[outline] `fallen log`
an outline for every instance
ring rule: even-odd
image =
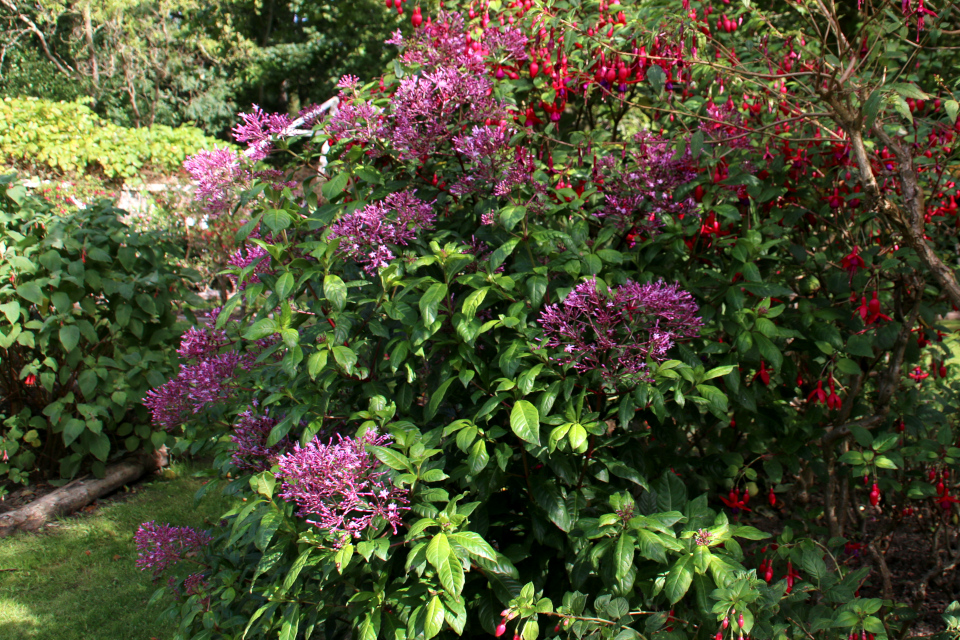
[[[28,504],[9,512],[0,515],[0,538],[5,537],[16,531],[35,531],[44,525],[50,519],[72,513],[101,497],[137,480],[146,473],[157,469],[164,465],[166,460],[165,450],[126,459],[107,468],[103,478],[83,478],[75,480]]]

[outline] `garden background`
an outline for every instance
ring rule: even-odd
[[[467,2],[260,0],[252,2],[0,0],[0,155],[9,171],[0,184],[0,493],[0,632],[16,637],[337,638],[416,640],[460,636],[613,639],[875,639],[960,636],[960,492],[957,357],[960,304],[957,186],[959,8],[948,1],[830,2],[527,0]]]

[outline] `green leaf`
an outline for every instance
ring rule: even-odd
[[[243,337],[248,340],[259,340],[268,336],[272,335],[278,331],[277,321],[272,318],[262,318],[244,331]]]
[[[646,77],[650,82],[653,89],[654,93],[658,95],[662,92],[665,85],[666,75],[662,68],[658,65],[651,65],[646,73]]]
[[[441,565],[447,562],[450,552],[450,548],[449,543],[445,534],[441,532],[437,534],[433,537],[426,550],[426,557],[428,561],[435,569],[440,570]]]
[[[350,177],[348,173],[342,172],[331,178],[321,186],[321,192],[324,198],[329,201],[344,190]]]
[[[426,610],[426,617],[424,623],[424,636],[425,640],[429,640],[437,635],[442,628],[445,612],[444,607],[439,597],[435,594],[428,604]]]
[[[872,129],[882,103],[883,97],[879,89],[875,89],[868,98],[863,107],[864,121],[864,131],[869,133]]]
[[[256,529],[254,540],[256,547],[262,551],[266,549],[283,520],[283,514],[270,508],[261,519]]]
[[[281,209],[270,209],[264,213],[262,221],[273,233],[277,233],[289,227],[292,221],[290,214]]]
[[[335,346],[332,350],[336,362],[345,370],[348,375],[353,373],[357,360],[356,354],[350,348],[342,346]]]
[[[626,576],[633,564],[635,546],[634,537],[624,531],[618,539],[614,552],[614,561],[616,572],[616,579],[621,580]]]
[[[98,460],[104,462],[108,459],[111,447],[109,437],[104,433],[98,433],[90,443],[89,450]]]
[[[639,529],[637,532],[638,540],[640,544],[640,552],[642,556],[659,563],[667,563],[667,558],[665,552],[666,547],[659,537],[652,531],[645,529]]]
[[[657,493],[657,507],[658,511],[663,512],[675,511],[682,512],[686,505],[687,499],[687,493],[686,488],[682,481],[672,471],[666,471],[654,487]]]
[[[664,591],[669,600],[670,604],[674,604],[684,597],[692,582],[694,574],[693,566],[693,557],[690,553],[681,557],[670,570],[666,577],[664,585]]]
[[[450,542],[461,547],[465,550],[472,556],[482,558],[493,561],[497,561],[497,555],[495,550],[477,533],[468,531],[462,531],[448,536]]]
[[[438,309],[441,302],[447,294],[447,286],[443,283],[435,283],[426,291],[420,300],[419,305],[425,326],[433,323],[437,318]]]
[[[38,285],[32,282],[28,282],[21,285],[16,288],[17,294],[21,297],[35,304],[41,304],[43,299],[42,291]]]
[[[65,325],[59,329],[59,338],[65,352],[68,353],[72,352],[78,345],[80,337],[80,329],[75,325]]]
[[[290,295],[295,285],[294,275],[288,271],[281,275],[277,280],[275,287],[275,292],[280,300],[286,300]]]
[[[529,402],[524,400],[518,400],[511,411],[510,422],[511,428],[516,435],[523,440],[538,445],[540,444],[539,429],[539,414],[535,406]]]
[[[960,112],[960,104],[955,100],[946,100],[943,105],[947,113],[953,124],[956,124],[958,117],[958,112]]]
[[[315,379],[318,374],[325,368],[327,361],[329,351],[322,349],[310,355],[308,359],[308,372],[312,379]]]
[[[436,388],[430,395],[430,399],[424,415],[424,420],[429,420],[434,417],[449,387],[458,378],[454,377],[450,377]]]
[[[11,324],[18,322],[20,318],[20,311],[21,307],[18,301],[12,301],[5,304],[0,305],[0,310]]]
[[[372,445],[367,445],[367,449],[377,457],[382,463],[391,468],[400,471],[406,471],[412,473],[414,470],[408,458],[400,453],[390,448]]]
[[[888,86],[904,98],[911,98],[919,100],[928,100],[931,96],[920,89],[915,85],[911,83],[892,83]]]
[[[342,279],[336,275],[330,274],[324,277],[323,287],[324,295],[331,303],[337,311],[342,311],[345,307],[347,296],[347,288]]]
[[[725,376],[737,368],[736,365],[725,365],[713,368],[706,372],[702,381],[707,381],[719,377]]]
[[[477,310],[482,303],[490,287],[483,287],[478,289],[467,296],[462,305],[462,313],[468,320],[475,316]]]
[[[512,253],[519,242],[519,238],[510,238],[495,250],[488,259],[488,267],[491,272],[495,272]]]
[[[70,446],[80,435],[85,430],[86,426],[85,422],[75,418],[71,418],[66,423],[63,433],[64,446]]]

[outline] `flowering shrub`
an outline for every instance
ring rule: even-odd
[[[223,181],[218,169],[199,177],[224,186],[215,202],[255,202],[255,214],[239,233],[249,246],[234,272],[244,289],[225,304],[211,333],[219,351],[199,355],[213,367],[225,353],[245,363],[208,384],[166,387],[154,415],[172,409],[199,449],[213,435],[221,473],[241,473],[225,489],[243,497],[203,560],[208,587],[179,607],[184,637],[356,636],[364,640],[512,634],[516,638],[885,638],[909,633],[935,576],[956,566],[956,388],[945,317],[960,300],[955,274],[957,101],[939,78],[951,68],[928,49],[929,38],[945,38],[924,6],[865,3],[853,23],[819,2],[766,9],[684,1],[642,4],[489,2],[411,20],[415,28],[392,38],[400,58],[382,79],[341,81],[340,109],[315,125],[316,136],[301,147],[295,127],[260,114],[244,120],[242,172],[270,145],[294,150],[305,166],[320,166],[320,143],[329,144],[327,178],[319,187]],[[886,549],[904,525],[919,518],[929,532],[929,565],[919,574],[894,576]],[[252,411],[268,420],[251,432]]]
[[[152,425],[140,401],[152,386],[160,385],[174,368],[175,355],[169,345],[179,337],[177,313],[191,275],[173,264],[177,249],[160,235],[135,232],[119,220],[124,213],[104,200],[62,214],[56,204],[30,194],[9,175],[0,179],[0,390],[0,477],[16,483],[46,478],[68,478],[83,470],[102,476],[109,460],[132,451],[157,449],[173,437]]]

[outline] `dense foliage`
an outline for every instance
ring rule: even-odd
[[[84,95],[94,99],[94,110],[114,124],[133,126],[195,124],[210,134],[225,134],[239,105],[242,109],[253,103],[294,114],[314,101],[319,104],[335,94],[335,83],[343,73],[377,74],[391,51],[382,43],[401,18],[396,11],[383,12],[380,0],[352,0],[348,2],[324,2],[317,0],[226,0],[206,3],[195,0],[113,0],[104,3],[87,0],[0,1],[0,95],[10,97],[32,96],[52,100],[74,100]]]
[[[177,301],[185,298],[184,275],[170,261],[175,248],[156,235],[135,233],[119,220],[124,213],[105,200],[63,215],[44,198],[28,195],[23,186],[4,176],[0,198],[0,417],[2,424],[0,478],[14,482],[72,476],[83,469],[102,476],[107,462],[118,455],[162,446],[169,437],[162,429],[152,428],[139,401],[150,387],[162,383],[176,363],[171,345],[179,338]]]
[[[155,174],[168,174],[178,172],[187,156],[215,143],[199,129],[187,126],[176,128],[160,125],[135,129],[117,126],[103,120],[82,102],[54,102],[33,98],[5,98],[0,103],[0,159],[6,164],[44,176],[65,175],[72,177],[91,176],[113,182]]]
[[[195,329],[183,340],[181,373],[149,397],[155,423],[185,436],[180,447],[199,452],[215,439],[219,472],[236,476],[226,489],[243,497],[178,593],[182,636],[196,638],[356,636],[364,640],[498,635],[610,638],[885,638],[909,633],[932,579],[960,563],[958,532],[956,389],[947,370],[946,314],[960,302],[956,275],[956,95],[941,79],[953,71],[932,46],[950,37],[925,5],[865,2],[857,14],[837,15],[828,3],[797,3],[770,11],[683,1],[631,5],[561,2],[465,5],[462,13],[413,12],[411,33],[391,38],[401,55],[392,72],[370,83],[344,77],[339,112],[320,122],[309,145],[298,142],[311,122],[256,112],[235,129],[249,151],[211,150],[190,159],[201,199],[215,212],[252,202],[256,213],[240,232],[247,245],[235,260],[241,289],[207,330]],[[884,555],[892,535],[908,527],[920,533],[930,562],[911,582],[895,583]],[[286,184],[252,165],[274,147],[298,153],[300,166],[319,166],[317,139],[331,143],[325,176]],[[140,535],[175,558],[193,533],[159,534],[148,528]]]

